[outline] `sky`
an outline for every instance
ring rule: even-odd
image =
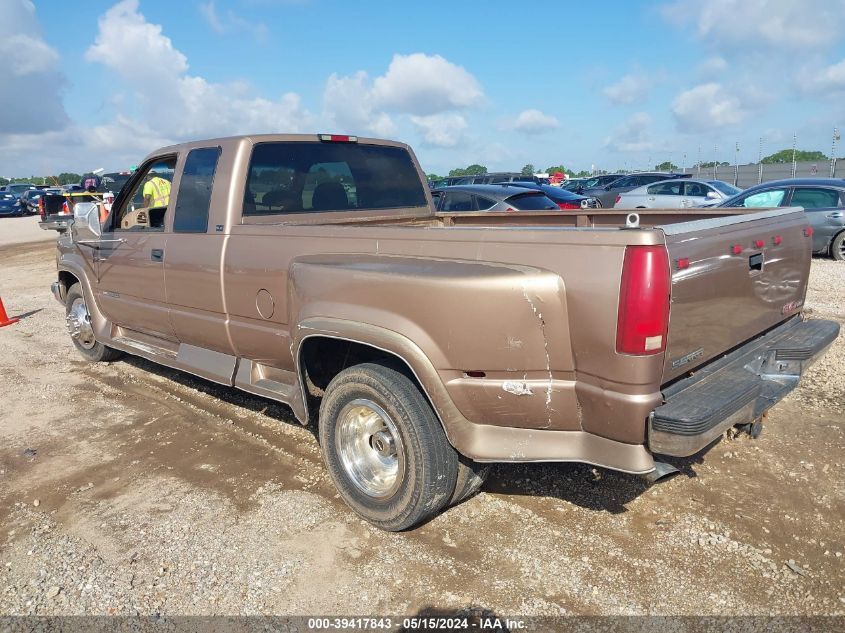
[[[791,146],[830,153],[834,127],[845,128],[845,0],[675,0],[529,4],[490,0],[484,3],[431,0],[423,2],[316,0],[42,0],[0,0],[0,176],[9,177],[130,168],[155,148],[181,141],[249,133],[330,132],[396,139],[412,145],[425,171],[441,174],[477,162],[494,171],[565,164],[569,169],[647,169],[666,159],[683,168],[701,161],[756,162],[762,141],[764,155]]]

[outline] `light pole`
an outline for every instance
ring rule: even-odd
[[[687,155],[686,153],[683,153],[683,158],[682,173],[686,174],[686,169]]]
[[[795,132],[793,135],[792,158],[792,164],[791,177],[795,179],[797,171],[796,158],[796,153],[797,135]]]
[[[758,184],[762,183],[763,171],[762,157],[763,145],[763,137],[760,137],[759,140],[758,165]]]
[[[697,176],[700,177],[701,171],[701,146],[699,143],[698,149],[697,170]]]
[[[838,129],[834,126],[832,145],[831,155],[830,178],[834,178],[836,163],[836,144],[840,139],[840,135]]]
[[[734,186],[738,186],[738,156],[740,148],[737,141],[735,144],[735,169]]]
[[[717,158],[718,149],[716,144],[714,144],[714,151],[713,172],[713,176],[714,180],[717,179],[717,166],[718,162],[716,156]]]

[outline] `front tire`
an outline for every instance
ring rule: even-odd
[[[83,357],[92,362],[112,362],[122,356],[122,352],[108,347],[96,340],[91,325],[90,316],[80,284],[75,282],[68,290],[65,298],[66,306],[66,323],[74,345]]]
[[[458,454],[449,443],[431,406],[412,380],[392,367],[366,362],[343,370],[328,385],[320,407],[319,437],[327,469],[341,497],[360,516],[379,528],[389,531],[405,530],[433,517],[447,504],[455,490],[458,468]]]
[[[831,255],[834,260],[839,261],[845,261],[845,231],[841,231],[833,240],[831,246]]]

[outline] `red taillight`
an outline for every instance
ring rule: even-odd
[[[358,136],[340,135],[324,134],[320,134],[319,137],[321,141],[334,142],[358,142]]]
[[[773,242],[776,246],[781,244],[782,242],[782,237],[778,235],[773,238]]]
[[[621,200],[621,195],[617,195],[616,199],[614,204],[618,204]]]
[[[666,347],[666,336],[668,325],[670,290],[670,276],[668,254],[664,246],[628,246],[625,251],[619,298],[617,326],[616,351],[621,354],[647,355],[656,354],[664,351]]]
[[[755,248],[763,248],[764,244],[765,244],[763,240],[755,240],[754,244]]]
[[[513,208],[509,207],[506,210],[506,212],[515,212],[517,211]]]
[[[804,236],[807,237],[812,237],[814,233],[814,231],[813,227],[808,227],[804,229]]]
[[[690,264],[690,262],[689,258],[679,258],[676,263],[679,270],[681,270],[689,268]]]
[[[559,208],[561,209],[570,210],[575,209],[579,209],[581,208],[580,204],[576,204],[565,202],[560,202],[562,203],[558,203]]]
[[[742,246],[737,244],[732,246],[732,252],[734,255],[738,255],[742,253],[743,249]]]
[[[68,201],[64,201],[62,205],[62,209],[61,214],[64,215],[69,215],[70,213],[69,206],[67,202]]]

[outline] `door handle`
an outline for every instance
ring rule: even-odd
[[[838,219],[843,217],[843,212],[838,211],[828,214],[827,217],[833,219]]]
[[[150,256],[152,261],[162,262],[164,255],[164,249],[151,249]]]

